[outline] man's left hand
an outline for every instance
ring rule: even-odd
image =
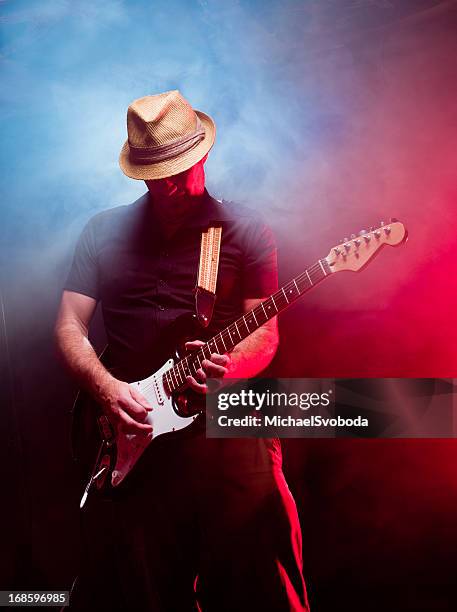
[[[222,354],[212,353],[209,359],[204,359],[202,362],[202,367],[196,371],[196,377],[188,376],[186,378],[188,386],[195,391],[204,394],[208,392],[208,387],[206,383],[207,378],[213,378],[222,379],[228,372],[228,366],[231,360],[228,354]],[[199,348],[205,344],[203,341],[197,340],[185,343],[185,347],[187,351],[193,351]]]

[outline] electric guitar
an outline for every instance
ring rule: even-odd
[[[80,392],[74,405],[72,439],[74,456],[81,464],[85,473],[90,475],[80,504],[82,508],[92,487],[100,489],[106,486],[117,487],[124,480],[148,446],[159,436],[177,431],[189,426],[204,409],[204,396],[187,389],[186,376],[195,375],[203,360],[213,353],[226,354],[257,329],[327,277],[339,271],[359,271],[386,245],[395,246],[405,241],[408,234],[403,224],[393,218],[390,223],[354,235],[331,249],[327,256],[319,260],[272,295],[208,340],[201,348],[183,356],[178,352],[147,378],[130,384],[144,395],[154,409],[148,413],[147,420],[154,428],[151,436],[134,435],[116,431],[97,403],[86,394]]]

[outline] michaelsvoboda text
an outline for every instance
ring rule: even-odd
[[[249,415],[239,418],[228,417],[227,415],[222,415],[218,417],[218,425],[222,427],[324,427],[368,427],[368,419],[359,416],[354,418],[344,418],[340,416],[334,417],[323,417],[319,415],[315,415],[305,418],[297,418],[290,415],[286,416],[276,415],[257,417],[253,415]]]

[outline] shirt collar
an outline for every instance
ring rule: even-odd
[[[224,215],[223,212],[223,204],[211,196],[205,187],[205,190],[200,203],[192,216],[188,220],[184,227],[189,228],[204,229],[215,223],[223,222]],[[150,206],[149,193],[145,193],[143,197],[145,203],[148,207]],[[149,210],[154,210],[151,206]]]
[[[222,221],[223,215],[223,204],[211,196],[205,188],[201,203],[195,213],[189,220],[188,227],[192,227],[204,229],[212,223]]]

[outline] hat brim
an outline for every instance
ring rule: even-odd
[[[190,168],[197,163],[209,152],[213,145],[215,140],[216,130],[215,124],[211,117],[200,111],[195,111],[201,122],[205,130],[205,136],[196,146],[182,154],[174,158],[151,164],[135,164],[131,162],[129,155],[129,145],[127,140],[122,148],[119,159],[119,165],[124,174],[131,178],[141,180],[151,180],[165,178],[177,174]]]

